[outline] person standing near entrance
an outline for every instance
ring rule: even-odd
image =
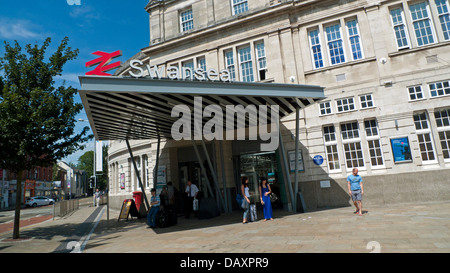
[[[186,213],[185,218],[188,219],[190,218],[190,214],[193,210],[193,203],[195,198],[196,200],[197,196],[198,192],[199,192],[198,187],[189,180],[187,182],[187,186],[185,191],[187,195],[187,200],[186,204],[185,213]],[[195,217],[197,217],[197,212],[194,212]]]
[[[360,215],[358,216],[362,216],[362,195],[364,194],[362,177],[358,174],[358,170],[357,168],[353,168],[352,174],[347,177],[348,185],[348,191],[352,198],[352,200],[357,210],[353,213]]]
[[[267,179],[263,177],[259,180],[261,180],[259,188],[260,197],[261,203],[263,206],[264,221],[271,220],[273,220],[272,215],[272,209],[270,197],[271,191],[270,185],[267,183]]]
[[[248,184],[248,178],[246,177],[242,177],[241,180],[241,193],[244,198],[242,203],[241,205],[244,210],[243,219],[243,224],[248,223],[249,212],[250,208],[250,196]]]

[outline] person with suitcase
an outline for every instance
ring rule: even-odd
[[[151,198],[151,203],[150,201],[151,208],[147,216],[147,223],[151,229],[156,227],[156,216],[160,209],[160,200],[159,196],[156,195],[156,189],[152,189],[151,192],[152,197]]]

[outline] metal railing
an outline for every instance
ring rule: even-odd
[[[54,204],[53,213],[53,217],[62,217],[68,214],[69,213],[79,209],[79,199],[73,199],[71,200],[67,200],[58,202]]]

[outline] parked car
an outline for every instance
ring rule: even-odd
[[[36,196],[31,198],[24,204],[28,207],[35,207],[45,205],[51,205],[55,203],[56,202],[52,199],[47,197],[40,196]]]

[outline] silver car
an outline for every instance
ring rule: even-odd
[[[52,199],[47,197],[39,196],[34,196],[36,197],[32,197],[24,204],[28,207],[34,207],[46,205],[51,205],[55,203],[56,202]]]

